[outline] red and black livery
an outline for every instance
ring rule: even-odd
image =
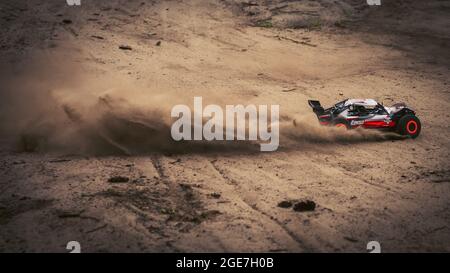
[[[421,123],[414,110],[408,107],[403,103],[399,103],[395,104],[390,107],[386,107],[372,99],[347,99],[337,103],[330,108],[324,109],[318,100],[309,100],[308,102],[322,125],[341,127],[348,129],[360,127],[371,129],[376,129],[392,131],[402,135],[408,136],[412,138],[419,136],[421,129]]]

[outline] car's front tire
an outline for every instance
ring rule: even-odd
[[[416,116],[412,115],[406,115],[399,119],[397,126],[397,132],[402,135],[408,136],[412,138],[414,138],[418,137],[421,131],[421,123],[419,119]]]

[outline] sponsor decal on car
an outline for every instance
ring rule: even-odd
[[[364,120],[352,120],[350,123],[351,126],[355,126],[362,125],[364,124]]]

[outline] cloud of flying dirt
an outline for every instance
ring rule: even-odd
[[[172,123],[170,116],[171,107],[167,106],[167,101],[174,101],[170,96],[159,97],[155,96],[151,101],[139,105],[131,102],[112,91],[98,96],[90,96],[86,97],[73,95],[73,90],[56,90],[48,91],[34,86],[35,93],[31,92],[24,96],[24,91],[15,90],[18,97],[9,93],[9,103],[14,102],[14,106],[2,108],[2,137],[7,138],[9,143],[18,151],[31,152],[45,152],[62,151],[68,153],[100,155],[115,154],[129,155],[156,152],[183,153],[234,150],[238,151],[247,150],[256,150],[257,146],[248,143],[226,142],[189,141],[179,142],[172,140],[170,133],[170,127]]]
[[[124,85],[121,79],[110,79],[105,85],[105,81],[83,77],[76,67],[60,66],[48,63],[48,59],[44,57],[44,61],[35,61],[29,64],[27,69],[20,69],[19,73],[1,72],[0,81],[2,85],[0,107],[0,137],[3,143],[17,151],[28,152],[59,152],[95,155],[118,154],[126,155],[156,152],[181,153],[219,151],[256,151],[260,149],[257,143],[221,141],[174,141],[169,131],[173,121],[170,116],[172,107],[180,102],[187,104],[192,103],[192,97],[184,99],[182,95],[158,92],[152,93],[128,82]],[[58,64],[58,59],[52,62]]]
[[[285,139],[285,146],[295,146],[301,144],[348,143],[371,142],[390,140],[403,138],[397,134],[359,128],[352,130],[348,130],[340,128],[322,126],[318,123],[317,119],[313,113],[300,115],[295,115],[291,117],[286,117],[280,126],[280,130],[281,138]]]
[[[101,155],[106,154],[139,154],[155,152],[182,153],[202,153],[211,151],[232,152],[259,152],[260,145],[252,141],[173,141],[170,133],[170,127],[173,121],[170,116],[171,108],[178,102],[183,101],[188,105],[192,103],[193,97],[184,97],[179,94],[163,93],[159,90],[150,93],[129,83],[122,84],[120,80],[111,80],[105,83],[96,79],[82,78],[74,67],[64,67],[49,65],[47,60],[43,62],[35,62],[19,73],[11,74],[4,71],[0,79],[2,86],[0,108],[0,137],[19,151],[32,152],[43,152],[60,151],[68,153]],[[373,131],[363,130],[354,130],[350,132],[320,126],[313,115],[297,116],[288,117],[287,113],[282,113],[284,117],[280,123],[280,147],[288,149],[301,149],[302,145],[321,143],[377,141],[393,138],[392,136]],[[231,98],[223,96],[213,102],[224,105]],[[246,102],[238,102],[246,106]],[[112,86],[116,88],[107,89]]]

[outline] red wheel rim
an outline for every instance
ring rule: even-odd
[[[409,134],[414,134],[416,133],[418,129],[418,125],[416,121],[412,120],[410,120],[406,125],[406,129]]]
[[[335,127],[340,128],[347,128],[347,126],[346,125],[342,123],[339,123],[335,125]]]

